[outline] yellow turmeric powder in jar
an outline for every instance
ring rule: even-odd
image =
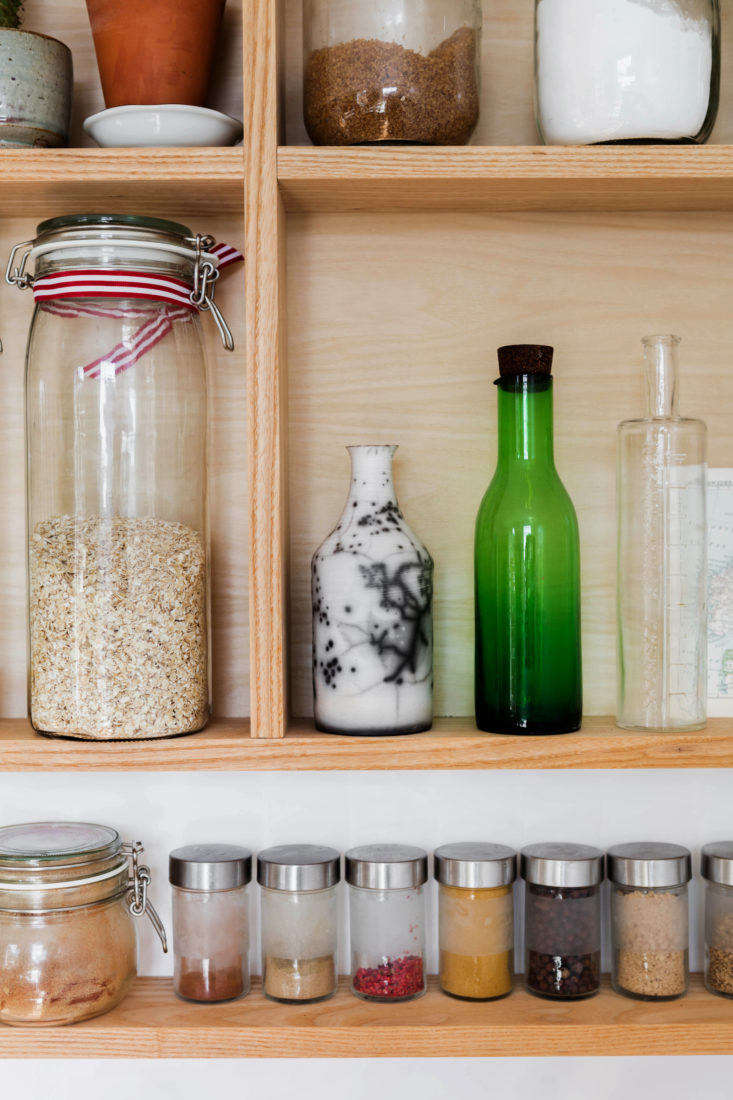
[[[487,867],[488,858],[479,861],[483,866],[476,867],[476,846],[451,845],[437,850],[436,855],[436,876],[439,880],[439,911],[440,985],[444,992],[456,997],[474,1000],[488,1000],[506,996],[513,987],[513,885],[506,878],[514,879],[513,860],[501,850],[504,868],[496,868],[499,858],[494,856],[493,867]],[[493,886],[461,886],[446,884],[444,878],[462,878],[489,881],[505,878],[504,884]],[[474,872],[465,873],[469,855],[474,855]]]

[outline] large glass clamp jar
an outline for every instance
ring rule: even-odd
[[[26,422],[31,721],[38,732],[95,741],[163,737],[200,730],[207,722],[210,708],[209,573],[207,538],[207,382],[199,310],[213,314],[228,348],[232,337],[212,298],[219,267],[240,254],[173,222],[139,217],[85,215],[42,222],[35,240],[14,248],[5,274],[9,284],[33,288],[36,305],[28,341],[26,368]]]
[[[139,862],[142,844],[124,844],[116,829],[87,823],[49,822],[3,827],[0,835],[0,1022],[19,1025],[57,1025],[77,1022],[109,1011],[125,997],[137,972],[136,917],[147,915],[167,951],[165,930],[148,896],[150,870]]]

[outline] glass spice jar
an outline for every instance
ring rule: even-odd
[[[425,935],[426,913],[423,887],[428,877],[428,856],[423,849],[402,845],[372,845],[355,848],[347,852],[345,859],[349,896],[352,973],[352,991],[361,999],[380,1002],[409,1001],[422,995],[426,989],[425,966]]]
[[[358,0],[305,0],[303,9],[304,67],[304,107],[306,130],[316,145],[388,144],[460,145],[469,141],[479,118],[480,35],[482,18],[480,0],[378,0],[372,4]]]
[[[207,512],[207,382],[199,308],[205,308],[217,321],[228,348],[232,338],[211,297],[219,268],[218,246],[177,223],[135,216],[78,215],[40,223],[35,240],[13,248],[5,278],[20,288],[32,286],[36,307],[28,339],[26,381],[27,498],[29,594],[29,695],[31,723],[41,733],[90,740],[159,738],[200,730],[207,723],[210,709]]]
[[[507,996],[512,989],[514,928],[513,884],[516,877],[517,855],[512,849],[501,845],[478,843],[460,843],[441,846],[434,852],[434,873],[439,885],[439,942],[440,954],[439,977],[442,990],[455,997],[471,1000],[491,1000]]]
[[[652,1001],[674,1000],[687,992],[689,978],[689,917],[688,884],[691,878],[691,854],[686,848],[673,844],[645,842],[616,845],[607,852],[608,875],[611,886],[612,985],[616,992],[639,1000]]]
[[[252,855],[248,849],[230,845],[191,845],[174,850],[169,856],[169,878],[172,888],[174,967],[174,990],[182,999],[200,1002],[217,1002],[235,999],[250,991],[248,896],[247,885],[251,881]]]
[[[705,882],[705,987],[711,992],[724,997],[733,998],[733,841],[706,844],[702,849],[701,872]]]
[[[147,914],[167,951],[164,928],[147,895],[151,872],[139,863],[142,844],[124,844],[116,830],[103,825],[63,822],[47,822],[0,827],[0,1023],[19,1025],[57,1025],[74,1023],[106,1013],[122,1001],[130,989],[137,970],[137,940],[134,918]]]
[[[604,875],[604,854],[594,847],[572,844],[543,843],[529,846],[521,852],[521,874],[525,881],[525,984],[530,993],[550,999],[577,1000],[595,995],[600,987],[601,943],[601,885]]]
[[[340,880],[340,853],[333,848],[302,844],[278,846],[265,850],[258,855],[258,881],[261,887],[262,990],[271,1000],[289,1003],[317,1002],[331,997],[337,988],[338,917],[337,886]]]

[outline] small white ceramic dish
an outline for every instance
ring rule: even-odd
[[[210,109],[186,105],[164,104],[160,105],[128,105],[108,109],[88,117],[83,124],[84,129],[101,147],[151,147],[192,146],[209,147],[234,145],[243,135],[242,123],[232,117]]]

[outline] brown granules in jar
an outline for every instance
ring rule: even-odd
[[[334,992],[336,984],[335,960],[333,954],[310,959],[294,959],[271,956],[266,956],[264,963],[263,988],[266,995],[277,1000],[290,1001],[314,1001],[329,996]]]
[[[56,1025],[74,1023],[100,1015],[115,1007],[128,992],[136,972],[136,938],[133,920],[122,898],[107,903],[32,916],[28,914],[0,912],[0,942],[3,952],[3,965],[0,969],[0,1024]],[[43,949],[39,957],[39,944]]]
[[[474,889],[440,884],[440,985],[444,992],[463,999],[488,1000],[503,997],[511,991],[513,980],[513,889],[511,885]]]
[[[194,959],[183,956],[180,961],[180,975],[177,982],[176,991],[182,998],[198,1002],[217,1002],[231,1000],[241,996],[245,992],[244,971],[244,964],[241,957],[229,966],[218,966],[210,959]]]
[[[613,915],[616,962],[615,970],[616,985],[622,991],[638,998],[664,999],[677,997],[685,993],[687,986],[688,958],[688,914],[686,894],[678,894],[673,891],[633,889],[627,891],[617,889],[613,902]]]
[[[714,922],[711,934],[708,957],[707,980],[707,987],[717,993],[733,997],[733,913],[727,913],[719,916]]]
[[[304,108],[306,128],[313,143],[323,145],[340,145],[403,142],[431,145],[462,145],[469,140],[479,117],[479,95],[477,73],[477,33],[469,27],[462,27],[426,56],[395,43],[371,39],[359,39],[314,51],[307,60],[304,81]]]

